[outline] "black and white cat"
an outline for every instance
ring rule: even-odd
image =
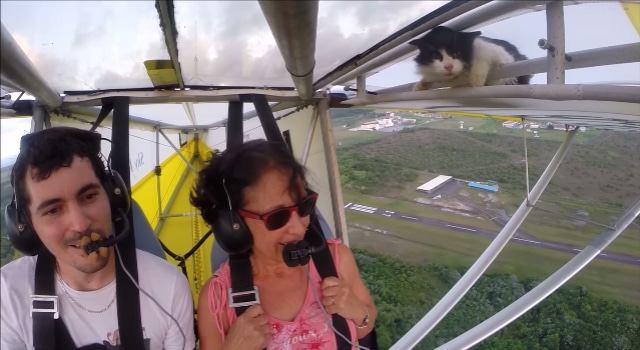
[[[532,75],[506,78],[490,81],[486,81],[489,74],[492,70],[504,64],[528,59],[521,54],[515,46],[506,41],[482,37],[480,31],[472,32],[458,32],[444,26],[438,26],[422,37],[411,41],[410,44],[418,47],[420,52],[415,59],[422,79],[414,86],[414,90],[426,90],[439,87],[454,87],[469,86],[476,87],[488,85],[506,85],[529,84]]]

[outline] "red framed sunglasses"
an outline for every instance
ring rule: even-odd
[[[279,229],[286,225],[290,220],[292,212],[297,212],[300,217],[305,217],[311,214],[315,208],[318,196],[318,194],[307,189],[308,195],[305,197],[298,203],[289,207],[279,208],[264,214],[259,214],[240,209],[238,211],[239,215],[245,218],[249,218],[258,220],[262,220],[266,228],[271,231]]]

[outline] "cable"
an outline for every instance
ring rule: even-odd
[[[116,251],[119,262],[123,270],[137,289],[141,292],[157,305],[160,309],[162,311],[175,323],[179,330],[181,334],[182,338],[182,349],[185,350],[186,342],[186,337],[184,332],[176,318],[164,309],[159,303],[159,302],[144,290],[138,284],[130,273],[126,268],[123,262],[117,244],[114,247]]]
[[[330,320],[328,315],[324,307],[319,299],[317,292],[311,277],[308,270],[308,263],[304,268],[307,277],[310,284],[310,288],[314,295],[314,297],[320,308],[325,320],[334,332],[336,334],[343,338],[346,341],[353,346],[365,350],[370,350],[369,348],[355,344],[349,339],[338,331],[337,331]]]
[[[529,168],[528,155],[526,139],[527,139],[525,122],[525,118],[521,118],[521,123],[523,130],[524,149],[525,163],[525,167],[526,197],[527,205],[530,205],[529,195],[530,191],[529,182]]]

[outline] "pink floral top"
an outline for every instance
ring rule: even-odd
[[[290,322],[277,319],[269,316],[269,324],[271,328],[272,341],[267,346],[267,350],[293,350],[302,349],[325,350],[337,350],[336,337],[330,325],[326,322],[321,309],[316,301],[311,287],[307,291],[303,306],[294,320]],[[230,287],[230,272],[227,260],[214,274],[217,278],[213,279],[208,288],[208,304],[210,312],[214,315],[217,327],[224,339],[226,335],[223,326],[223,319],[225,312],[230,325],[234,323],[236,319],[235,309],[229,307],[228,302],[227,292]],[[318,297],[322,299],[321,279],[311,259],[309,269],[313,284],[309,286],[316,289]],[[337,252],[337,246],[342,243],[338,240],[330,239],[327,243],[333,254],[335,265],[339,267],[339,258]],[[351,336],[351,342],[356,344],[356,330],[353,321],[347,320]],[[215,297],[215,289],[220,297]],[[352,350],[358,349],[352,346]]]

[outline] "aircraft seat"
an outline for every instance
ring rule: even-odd
[[[135,244],[136,248],[150,253],[166,260],[166,256],[158,239],[150,225],[140,206],[135,200],[131,199],[131,206],[133,221],[133,225],[135,240]]]

